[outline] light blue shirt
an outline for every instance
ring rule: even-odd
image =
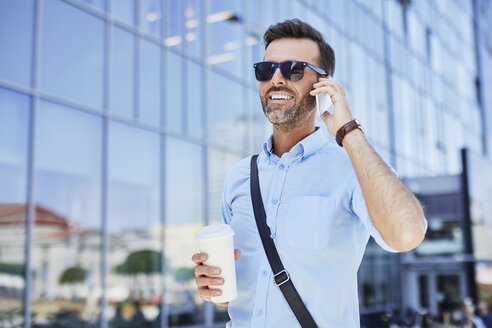
[[[357,283],[357,273],[369,236],[373,237],[380,246],[389,251],[395,252],[384,241],[370,220],[360,186],[349,158],[343,148],[328,142],[320,128],[305,138],[280,158],[272,153],[272,136],[264,145],[258,159],[260,187],[267,218],[267,223],[284,266],[290,275],[294,285],[319,327],[344,328],[360,326],[359,317]],[[226,180],[222,204],[222,215],[225,222],[231,225],[235,233],[234,241],[235,247],[241,250],[241,255],[236,263],[238,298],[230,303],[228,309],[231,320],[226,327],[296,327],[300,326],[279,288],[274,284],[272,272],[259,236],[253,212],[250,194],[250,157],[242,160],[233,167]]]

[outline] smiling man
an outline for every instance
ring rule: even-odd
[[[335,61],[333,50],[324,40],[321,34],[305,22],[293,19],[272,26],[264,33],[265,49],[264,61],[254,65],[263,111],[273,126],[273,133],[265,143],[258,157],[244,159],[234,166],[225,183],[222,205],[222,215],[225,222],[233,227],[235,235],[238,298],[228,304],[215,305],[228,308],[230,317],[229,327],[312,327],[359,327],[357,272],[368,240],[371,235],[381,247],[391,252],[410,251],[423,241],[427,225],[420,204],[369,144],[358,122],[354,120],[342,85],[332,80]],[[259,183],[269,236],[277,250],[286,272],[273,272],[263,246],[255,220],[250,191],[250,170],[257,164]],[[223,280],[214,276],[219,269],[204,264],[207,254],[194,254],[192,260],[196,263],[195,274],[200,295],[207,300],[221,293],[214,287],[223,284]],[[331,135],[336,136],[338,146],[328,142],[320,129],[315,126],[315,94],[328,93],[334,105],[333,115],[325,111],[322,118]],[[308,315],[297,315],[292,311],[293,293],[284,296],[286,283],[293,284]]]

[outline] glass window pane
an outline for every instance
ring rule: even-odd
[[[373,73],[371,79],[372,80],[371,84],[373,89],[372,94],[374,98],[375,107],[370,116],[372,119],[369,129],[373,131],[372,136],[380,144],[385,146],[389,145],[389,132],[387,96],[387,88],[378,86],[385,86],[385,68],[380,64],[375,62]]]
[[[162,11],[161,0],[141,0],[141,13],[140,24],[143,31],[157,36],[161,36],[162,15]]]
[[[362,122],[367,122],[367,106],[368,100],[367,87],[368,87],[366,70],[368,63],[366,58],[366,54],[356,45],[354,43],[350,43],[351,51],[353,57],[352,68],[352,72],[357,73],[357,78],[352,78],[352,92],[350,98],[351,108],[355,116]]]
[[[183,48],[183,29],[184,11],[184,7],[185,1],[167,1],[167,8],[166,12],[167,16],[167,23],[165,43],[165,46]]]
[[[233,165],[237,163],[241,159],[240,156],[212,149],[210,148],[208,160],[208,198],[209,218],[210,224],[214,224],[223,223],[221,212],[220,204],[223,194],[223,188],[225,179]],[[228,314],[227,309],[221,309],[214,306],[213,319],[213,323],[222,323],[222,326],[226,322],[230,320]]]
[[[134,109],[134,55],[135,39],[134,35],[120,28],[113,27],[112,43],[111,48],[111,60],[110,99],[111,103],[110,108],[112,112],[117,113],[129,118],[133,117]]]
[[[203,165],[201,147],[197,145],[171,138],[168,138],[166,144],[166,153],[168,154],[166,162],[166,190],[173,191],[166,194],[166,223],[173,224],[180,224],[198,221],[203,222],[203,176],[202,171]],[[193,207],[188,205],[193,203]],[[178,154],[180,156],[172,156]]]
[[[161,274],[162,258],[160,207],[160,138],[158,134],[117,123],[111,122],[109,128],[108,179],[108,231],[109,235],[108,260],[108,318],[110,327],[121,327],[123,319],[133,327],[146,327],[147,322],[154,324],[160,321],[159,304],[162,294],[162,278]]]
[[[103,62],[104,56],[103,49],[104,25],[103,21],[69,4],[57,0],[43,1],[43,27],[41,35],[41,62],[40,85],[42,91],[66,98],[79,103],[98,108],[102,108],[103,100]]]
[[[246,3],[247,9],[247,13],[246,17],[248,26],[257,26],[259,23],[259,0],[251,0]],[[287,7],[289,6],[284,6]]]
[[[259,41],[260,41],[258,34],[251,33],[245,40],[245,45],[246,57],[243,65],[245,64],[247,65],[246,69],[247,77],[253,85],[257,85],[258,82],[255,77],[253,66],[253,64],[262,61],[264,52],[263,48]]]
[[[202,67],[192,61],[188,61],[188,76],[187,81],[188,85],[187,92],[187,114],[188,118],[187,122],[188,134],[197,138],[201,138],[203,130],[203,106],[204,102],[202,90]]]
[[[344,27],[345,21],[344,23],[345,11],[345,2],[343,1],[329,1],[329,4],[326,4],[330,7],[329,10],[328,14],[332,19],[333,17],[333,22],[340,27]]]
[[[135,0],[113,0],[111,8],[113,17],[126,23],[132,25],[134,24],[135,19],[134,15],[135,11]]]
[[[34,19],[33,4],[33,0],[21,0],[17,1],[0,1],[0,50],[0,79],[4,79],[13,82],[29,86],[31,83],[33,24]]]
[[[203,172],[202,149],[199,145],[193,144],[175,139],[168,138],[166,142],[166,189],[166,202],[165,252],[169,271],[166,274],[166,301],[169,307],[169,316],[168,321],[170,326],[189,325],[203,322],[203,301],[198,295],[193,272],[194,266],[190,259],[196,251],[193,240],[197,231],[204,223],[203,210],[204,206],[203,183],[204,185]]]
[[[43,101],[40,105],[37,118],[36,135],[35,180],[35,223],[32,256],[34,275],[32,298],[35,324],[41,324],[47,321],[54,325],[58,324],[68,316],[70,320],[78,324],[93,327],[97,324],[100,310],[99,305],[91,299],[101,290],[101,156],[102,121],[99,117]],[[91,304],[91,311],[86,311],[80,304]]]
[[[102,11],[106,11],[106,0],[77,0],[79,1],[87,4],[97,9]]]
[[[215,72],[210,72],[209,77],[209,84],[210,94],[208,98],[209,105],[208,106],[209,111],[208,124],[209,129],[208,134],[211,142],[218,145],[230,148],[238,152],[238,146],[241,151],[245,145],[245,139],[247,135],[248,127],[247,121],[242,111],[242,89],[239,84]]]
[[[141,46],[140,71],[140,95],[139,100],[140,120],[155,125],[160,125],[161,109],[160,103],[161,89],[161,61],[160,54],[161,48],[157,45],[142,39]]]
[[[224,185],[225,179],[230,170],[242,157],[236,155],[214,149],[210,149],[208,159],[208,184],[209,219],[211,224],[218,223],[223,223],[220,204],[223,194]]]
[[[25,255],[25,237],[27,180],[29,109],[29,97],[0,88],[0,217],[0,297],[2,305],[0,309],[0,317],[11,315],[13,321],[23,325],[23,298],[25,282],[24,275]]]
[[[166,79],[166,127],[170,130],[176,132],[181,132],[183,124],[182,122],[183,104],[182,72],[182,65],[183,61],[182,57],[168,50],[167,55],[167,67],[165,75]]]
[[[241,22],[239,18],[241,12],[240,3],[238,0],[223,2],[225,1],[212,0],[210,4],[210,10],[207,17],[209,32],[212,37],[208,38],[208,50],[209,56],[206,61],[211,65],[217,65],[227,70],[236,75],[240,75],[241,37]]]
[[[272,1],[260,1],[259,12],[261,12],[257,15],[261,16],[260,20],[262,21],[261,31],[265,31],[269,26],[278,22],[277,16],[279,11],[274,8],[275,3]],[[293,1],[289,4],[293,7],[292,10],[293,12],[297,13],[296,18],[303,19],[299,17],[304,10],[303,6],[297,1]]]
[[[185,12],[185,33],[184,37],[187,44],[187,48],[189,52],[197,56],[201,56],[201,45],[202,41],[201,37],[202,29],[203,25],[201,21],[201,17],[202,5],[203,1],[199,0],[188,0],[187,6]]]

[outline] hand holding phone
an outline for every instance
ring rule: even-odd
[[[331,114],[333,114],[333,106],[330,95],[326,93],[320,93],[320,94],[315,95],[318,114],[321,117],[322,114],[327,111]]]

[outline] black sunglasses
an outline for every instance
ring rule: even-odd
[[[280,63],[270,62],[259,62],[254,64],[255,74],[257,80],[261,82],[269,81],[273,76],[277,68],[280,67],[280,72],[284,78],[290,81],[300,81],[303,77],[304,71],[307,66],[316,72],[322,75],[327,75],[324,70],[316,66],[306,62],[300,61],[285,61]]]

